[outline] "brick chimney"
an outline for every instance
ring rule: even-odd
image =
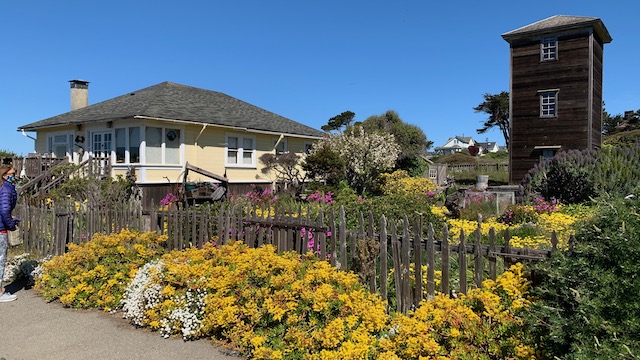
[[[88,86],[89,82],[82,80],[70,80],[70,87],[71,111],[78,109],[88,106]]]

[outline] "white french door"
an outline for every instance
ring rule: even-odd
[[[94,157],[110,157],[112,150],[112,132],[92,132],[92,152]]]

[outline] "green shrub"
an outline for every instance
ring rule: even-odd
[[[566,204],[580,203],[603,194],[625,196],[633,191],[631,190],[640,184],[640,169],[637,165],[640,161],[640,147],[622,146],[615,147],[607,146],[597,152],[593,150],[573,150],[559,153],[553,158],[533,168],[527,175],[523,181],[523,192],[525,197],[531,197],[538,192],[548,200],[554,198]]]
[[[556,199],[563,203],[580,203],[589,200],[590,197],[595,196],[594,174],[596,161],[596,152],[592,150],[570,150],[566,152],[560,152],[554,157],[533,168],[525,177],[523,181],[523,187],[525,192],[525,196],[531,197],[534,193],[540,193],[546,200]]]
[[[640,306],[637,297],[640,292],[640,268],[638,264],[640,257],[640,219],[637,214],[640,210],[640,202],[637,198],[629,199],[611,199],[604,197],[597,201],[597,211],[576,233],[577,242],[572,250],[566,253],[558,252],[548,261],[542,262],[535,267],[538,285],[533,287],[533,295],[540,300],[531,308],[529,322],[540,346],[541,358],[579,359],[636,359],[640,350]]]
[[[594,184],[599,194],[607,193],[611,195],[616,194],[624,196],[628,195],[632,190],[640,182],[640,167],[636,165],[640,164],[640,147],[621,146],[619,147],[605,147],[598,152],[598,157],[594,171]]]

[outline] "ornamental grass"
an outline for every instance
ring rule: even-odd
[[[520,312],[528,306],[526,295],[528,285],[521,266],[516,266],[494,281],[486,281],[482,287],[457,298],[439,295],[433,300],[425,300],[409,315],[387,313],[387,304],[360,284],[356,274],[335,269],[329,263],[319,260],[311,253],[301,256],[293,252],[277,253],[273,247],[250,248],[240,242],[219,246],[208,244],[202,247],[167,253],[162,250],[163,238],[153,233],[123,232],[109,236],[97,235],[88,243],[70,247],[70,252],[44,263],[41,274],[36,281],[36,288],[47,300],[58,299],[66,306],[111,310],[119,309],[132,324],[157,331],[164,337],[179,336],[186,340],[208,338],[242,350],[245,355],[258,359],[456,359],[498,358],[529,359],[533,353],[519,319]]]

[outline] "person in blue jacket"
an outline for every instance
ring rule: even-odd
[[[8,231],[15,231],[20,219],[13,218],[11,214],[17,203],[17,193],[15,187],[15,170],[12,166],[4,165],[0,167],[0,302],[8,302],[16,300],[17,296],[4,291],[2,284],[7,259],[8,241]]]

